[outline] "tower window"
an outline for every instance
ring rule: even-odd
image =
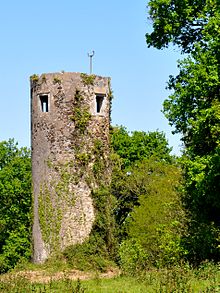
[[[104,98],[104,96],[97,95],[96,98],[96,112],[99,113],[101,112],[103,102]]]
[[[42,112],[48,112],[49,111],[48,100],[48,95],[40,95],[40,99],[41,107]]]

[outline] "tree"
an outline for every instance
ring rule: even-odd
[[[8,141],[4,141],[0,143],[0,254],[1,252],[0,261],[0,271],[2,272],[14,266],[17,262],[17,261],[23,257],[30,257],[30,231],[32,222],[31,217],[31,170],[30,151],[25,148],[19,149],[15,141],[11,139]]]
[[[171,76],[168,85],[168,89],[174,91],[164,103],[164,113],[169,120],[170,124],[175,126],[175,132],[179,132],[183,134],[182,139],[188,151],[193,155],[203,155],[208,154],[214,150],[219,144],[219,106],[220,81],[219,78],[219,61],[216,55],[214,54],[215,48],[212,47],[208,50],[204,50],[198,47],[196,51],[179,63],[180,73],[175,77]]]
[[[200,43],[201,47],[206,47],[208,42],[212,39],[219,38],[219,29],[220,5],[218,0],[150,0],[148,4],[149,8],[149,14],[150,18],[153,23],[153,32],[145,34],[148,46],[152,46],[158,49],[166,48],[171,43],[180,47],[183,53],[187,53],[192,52],[195,48],[196,44]]]
[[[111,135],[111,145],[114,151],[118,154],[122,161],[123,167],[126,168],[132,165],[132,164],[145,158],[149,158],[153,155],[160,160],[164,159],[164,160],[168,161],[172,160],[172,156],[170,154],[172,148],[168,146],[168,142],[163,132],[156,131],[147,133],[143,131],[136,131],[129,133],[124,126],[119,127],[113,127]]]
[[[220,3],[216,0],[201,1],[153,0],[149,2],[150,16],[153,21],[153,32],[146,35],[148,44],[160,49],[166,47],[171,43],[179,46],[183,53],[189,53],[187,57],[178,63],[179,73],[176,77],[170,76],[167,88],[173,92],[164,103],[164,112],[169,121],[175,128],[175,132],[181,133],[185,147],[183,163],[185,182],[184,186],[183,201],[191,220],[189,224],[189,235],[186,239],[186,243],[191,250],[189,255],[195,263],[207,258],[220,260],[219,242],[220,228],[220,202],[219,198],[220,188],[219,180],[220,166],[219,162],[220,146],[220,62]]]
[[[219,196],[220,190],[219,177],[220,167],[219,163],[220,143],[220,73],[219,69],[220,65],[220,59],[219,54],[220,42],[210,41],[203,49],[199,43],[195,47],[195,51],[188,57],[179,63],[180,72],[176,78],[171,77],[168,85],[169,89],[173,90],[173,94],[164,102],[164,112],[171,124],[175,126],[176,132],[182,133],[182,139],[186,147],[184,163],[185,175],[186,181],[184,199],[185,205],[188,210],[192,220],[190,227],[191,233],[191,240],[189,242],[193,241],[192,257],[195,261],[199,261],[205,258],[220,259],[219,249],[220,216],[220,203]],[[202,244],[203,250],[199,247],[198,243]]]
[[[149,179],[144,172],[151,172],[142,165],[139,164],[144,160],[151,158],[152,161],[159,162],[165,162],[169,163],[175,159],[170,154],[171,148],[169,148],[168,143],[163,133],[158,131],[150,132],[135,131],[130,134],[124,127],[117,127],[113,129],[111,137],[111,144],[114,152],[112,177],[111,192],[117,200],[117,204],[114,210],[117,224],[120,226],[120,237],[123,238],[126,233],[124,224],[127,218],[134,207],[139,204],[138,200],[140,195],[146,192],[147,184]]]
[[[184,210],[181,205],[179,189],[181,180],[181,170],[177,164],[172,164],[162,161],[157,161],[152,157],[139,162],[134,168],[130,177],[130,187],[138,198],[138,203],[129,214],[125,222],[126,229],[128,235],[127,239],[123,242],[122,247],[129,245],[134,243],[138,244],[136,253],[137,257],[135,261],[139,266],[144,264],[139,264],[139,251],[144,251],[146,256],[145,265],[154,265],[158,266],[171,265],[179,262],[186,252],[181,242],[181,237],[184,231],[185,225],[185,217]],[[126,253],[120,252],[123,263],[127,264],[127,260],[131,261],[129,256],[134,247]],[[143,257],[143,252],[140,256]]]

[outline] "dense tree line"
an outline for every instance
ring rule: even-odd
[[[111,153],[112,179],[110,186],[101,186],[99,190],[94,191],[93,198],[98,213],[90,239],[82,245],[67,249],[63,254],[73,266],[83,268],[82,257],[92,256],[86,264],[90,265],[96,263],[99,269],[103,267],[105,258],[121,265],[124,271],[132,273],[150,266],[159,267],[174,265],[187,261],[195,265],[207,259],[216,261],[220,260],[220,199],[220,81],[220,4],[218,0],[150,0],[148,4],[153,30],[145,35],[147,44],[161,50],[173,44],[179,47],[185,58],[178,63],[179,72],[177,76],[170,76],[167,87],[172,92],[164,102],[163,111],[176,133],[181,133],[184,149],[180,159],[171,155],[171,150],[163,133],[158,131],[148,133],[140,131],[129,132],[123,127],[113,127],[111,133]],[[30,152],[24,148],[19,148],[13,140],[0,142],[0,271],[5,272],[23,259],[30,259],[31,251],[32,200],[31,191],[31,171]]]
[[[30,151],[26,148],[18,148],[18,145],[11,139],[7,141],[0,142],[0,271],[3,272],[13,267],[17,262],[23,258],[29,258],[31,254],[31,233],[32,219],[31,206],[32,202],[31,191],[31,168]]]
[[[170,76],[167,88],[173,92],[164,103],[164,112],[169,121],[175,128],[175,132],[181,133],[185,149],[182,161],[185,181],[182,199],[190,219],[188,224],[189,236],[185,241],[189,251],[190,260],[197,262],[207,259],[219,260],[220,256],[219,245],[220,221],[220,182],[219,178],[220,170],[220,108],[220,2],[216,0],[193,1],[189,0],[151,0],[149,4],[149,11],[154,30],[146,35],[147,45],[162,49],[172,44],[177,45],[184,54],[185,58],[178,63],[179,72],[176,77]]]
[[[114,214],[118,233],[117,238],[119,245],[118,251],[119,255],[120,263],[125,271],[129,273],[134,273],[138,270],[146,267],[155,266],[160,267],[177,263],[185,256],[187,250],[183,247],[181,237],[185,228],[185,213],[180,200],[180,188],[182,180],[181,168],[176,157],[171,154],[171,150],[163,133],[158,131],[148,133],[136,131],[129,133],[124,127],[115,127],[111,136],[111,142],[115,156],[118,156],[118,162],[115,158],[112,177],[111,192],[117,200],[114,209]]]
[[[146,133],[137,131],[130,133],[123,127],[113,127],[111,133],[112,159],[112,180],[110,186],[103,186],[98,190],[94,191],[93,198],[96,208],[99,212],[93,228],[92,235],[84,244],[69,248],[64,251],[64,256],[71,265],[81,269],[85,267],[102,269],[112,261],[116,262],[121,265],[124,271],[133,274],[138,270],[153,266],[160,267],[175,265],[191,257],[195,251],[195,245],[199,246],[197,234],[188,239],[190,223],[188,216],[188,207],[186,203],[185,179],[182,174],[180,159],[173,156],[163,133],[158,131]],[[30,154],[28,150],[24,148],[19,149],[12,139],[0,144],[1,163],[0,174],[1,181],[0,188],[1,203],[0,207],[1,239],[0,247],[1,253],[0,261],[2,273],[13,267],[23,259],[30,260],[31,252],[32,201],[31,190],[31,175]],[[200,251],[200,255],[206,256],[206,249],[213,246],[213,238],[209,236],[209,242],[204,238],[205,228],[208,235],[216,233],[214,223],[211,230],[207,230],[210,226],[203,226],[203,240],[207,241]],[[184,155],[182,159],[186,160]]]
[[[88,259],[88,254],[93,255],[90,264],[100,262],[100,259],[107,258],[118,261],[120,242],[140,238],[140,244],[147,247],[151,246],[151,251],[145,252],[153,254],[150,261],[154,262],[157,252],[153,253],[154,247],[159,240],[153,239],[143,243],[144,236],[139,237],[135,234],[132,223],[135,222],[141,230],[141,225],[147,226],[150,217],[155,217],[154,222],[147,233],[158,233],[157,228],[170,230],[167,225],[171,209],[164,206],[163,215],[157,212],[163,210],[161,204],[176,204],[172,197],[175,193],[176,186],[180,176],[180,171],[174,159],[170,154],[171,149],[163,133],[157,131],[148,133],[136,131],[130,134],[124,127],[112,127],[111,139],[112,153],[111,157],[112,163],[112,181],[110,186],[101,186],[100,190],[94,191],[93,196],[94,204],[99,212],[90,238],[82,248],[76,247],[67,249],[63,254],[72,262],[80,266],[80,260],[84,254]],[[8,141],[0,143],[0,195],[1,199],[0,210],[0,225],[1,231],[0,254],[0,268],[1,272],[7,271],[23,259],[30,259],[31,255],[32,198],[31,191],[31,171],[30,152],[24,148],[19,149],[17,145],[12,139]],[[154,209],[142,219],[142,210],[146,208],[146,204],[148,210]],[[164,184],[164,180],[170,180],[171,186]]]

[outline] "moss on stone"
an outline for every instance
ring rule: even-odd
[[[94,85],[95,78],[96,76],[92,74],[90,75],[84,73],[80,73],[82,74],[80,75],[83,83],[85,85]]]

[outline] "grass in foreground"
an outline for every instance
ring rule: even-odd
[[[130,277],[118,277],[111,279],[101,279],[97,278],[93,280],[79,281],[72,281],[68,279],[57,281],[52,281],[46,284],[42,284],[32,283],[32,284],[23,278],[19,278],[10,282],[5,283],[0,285],[0,292],[4,293],[9,292],[13,293],[28,292],[26,293],[33,292],[41,293],[43,292],[47,293],[51,292],[80,293],[94,293],[98,292],[115,293],[122,293],[126,292],[131,293],[147,292],[147,288],[144,283],[140,283],[137,279]]]
[[[33,283],[28,279],[15,272],[10,273],[0,278],[0,292],[5,293],[30,293],[28,292],[51,293],[55,292],[64,293],[129,293],[150,292],[163,293],[172,293],[176,292],[180,293],[184,292],[199,293],[203,292],[207,293],[214,292],[220,292],[220,273],[219,266],[211,263],[207,263],[197,269],[192,269],[186,266],[182,267],[174,267],[170,269],[152,270],[140,273],[138,276],[119,276],[111,278],[101,278],[102,274],[94,273],[89,276],[82,273],[79,277],[83,279],[85,277],[92,279],[86,280],[71,280],[68,270],[63,273],[60,280],[53,280],[54,275],[49,273],[47,283],[43,283],[38,280],[37,284],[36,279],[32,279]]]

